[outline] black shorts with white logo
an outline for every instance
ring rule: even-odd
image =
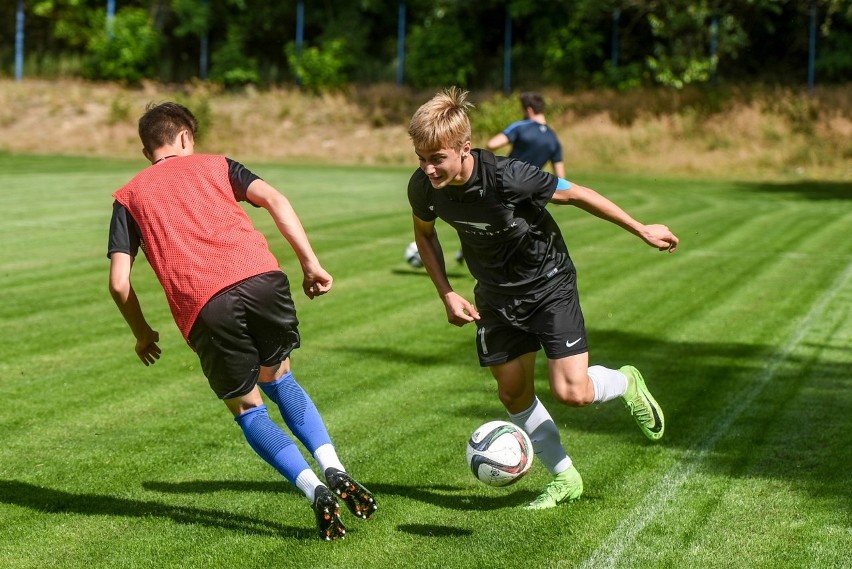
[[[273,271],[252,277],[219,293],[206,303],[195,322],[189,336],[190,342],[196,351],[203,371],[212,389],[220,399],[228,399],[248,394],[256,384],[260,368],[272,366],[286,359],[300,344],[298,321],[287,278],[283,272]]]
[[[549,359],[559,359],[588,351],[587,337],[576,284],[576,273],[569,272],[558,278],[557,284],[545,291],[528,294],[501,295],[477,290],[475,294],[476,307],[480,315],[477,325],[477,349],[481,367],[488,367],[501,364],[542,348]]]

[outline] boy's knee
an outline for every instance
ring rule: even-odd
[[[551,392],[553,396],[558,402],[569,406],[576,407],[586,406],[592,403],[594,396],[593,390],[590,390],[584,385],[571,382],[564,382],[559,385],[551,385]]]

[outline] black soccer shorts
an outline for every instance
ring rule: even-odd
[[[544,291],[518,295],[502,295],[477,289],[475,295],[476,306],[480,316],[477,325],[476,342],[480,365],[486,367],[502,364],[528,353],[543,349],[549,359],[559,359],[588,351],[587,336],[576,284],[576,273],[570,272],[565,274],[551,287]]]
[[[206,303],[195,322],[189,336],[190,342],[197,352],[203,371],[212,389],[220,399],[228,399],[248,394],[256,384],[261,366],[270,367],[286,359],[300,344],[295,306],[291,297],[288,278],[283,272],[273,271],[252,277],[219,293]]]

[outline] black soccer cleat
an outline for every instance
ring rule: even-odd
[[[330,541],[345,538],[346,529],[339,517],[340,511],[339,505],[332,492],[326,486],[318,486],[315,492],[315,497],[312,505],[315,515],[320,539]]]
[[[356,481],[345,472],[333,467],[328,467],[325,472],[325,477],[329,488],[342,500],[353,515],[362,519],[367,520],[374,514],[377,509],[377,505],[372,494],[363,486]]]

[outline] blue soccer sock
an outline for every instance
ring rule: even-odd
[[[290,481],[292,485],[297,485],[297,479],[303,471],[310,468],[294,441],[276,424],[270,418],[265,405],[261,405],[245,412],[236,417],[235,421],[239,424],[249,444],[256,453]]]
[[[331,440],[323,421],[315,405],[303,388],[295,380],[291,371],[274,382],[258,384],[267,396],[278,405],[284,420],[290,430],[302,443],[312,455],[323,445],[332,444]]]

